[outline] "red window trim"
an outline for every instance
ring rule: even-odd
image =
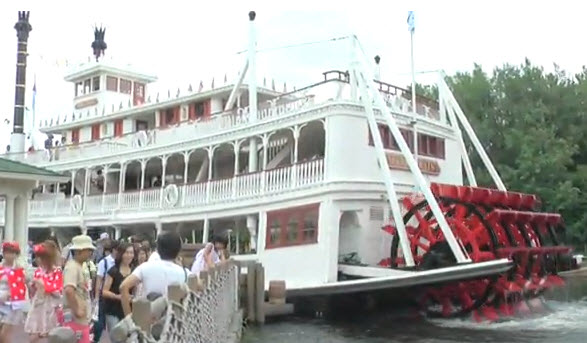
[[[266,239],[266,249],[278,248],[303,245],[313,244],[317,243],[317,239],[319,230],[319,203],[306,205],[267,212]],[[316,219],[316,227],[314,236],[311,240],[303,241],[303,233],[305,218],[306,214],[310,213],[315,211]],[[287,240],[288,234],[288,229],[289,221],[294,216],[298,218],[297,239],[294,243]],[[279,220],[280,227],[279,240],[273,244],[271,241],[271,224],[275,219]]]
[[[115,137],[119,137],[123,136],[124,127],[123,124],[123,120],[121,119],[117,119],[119,120],[115,120],[114,125],[114,135]]]
[[[72,129],[72,136],[71,140],[73,144],[77,144],[79,143],[80,133],[80,129],[78,128],[74,129]]]
[[[391,134],[390,130],[386,125],[382,124],[378,124],[378,126],[384,149],[399,151],[399,147],[395,141],[392,134]],[[408,129],[400,128],[400,133],[401,131],[403,137],[411,151],[413,152],[413,131]],[[369,129],[369,142],[368,140],[370,146],[374,146],[374,140]]]
[[[91,128],[91,137],[92,141],[99,140],[100,140],[100,134],[101,124],[93,124]]]

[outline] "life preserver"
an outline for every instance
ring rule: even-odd
[[[81,211],[82,205],[82,197],[78,194],[77,194],[73,196],[71,200],[71,208],[74,213],[78,213]]]
[[[177,205],[179,198],[179,192],[178,187],[174,184],[169,184],[171,185],[167,185],[164,189],[164,197],[166,204],[170,206],[174,206]]]

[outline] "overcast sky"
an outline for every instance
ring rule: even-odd
[[[289,87],[320,80],[322,71],[345,67],[349,54],[348,41],[327,42],[331,38],[356,34],[369,56],[382,55],[382,79],[402,86],[407,83],[404,74],[410,71],[410,40],[406,22],[408,10],[416,10],[415,59],[416,70],[444,70],[450,74],[460,70],[470,70],[474,63],[480,63],[488,71],[505,62],[519,64],[526,57],[550,70],[554,61],[567,71],[576,72],[587,62],[585,7],[572,1],[541,2],[535,1],[352,1],[297,1],[293,4],[280,1],[234,1],[235,5],[227,1],[118,1],[104,0],[82,1],[21,1],[17,4],[0,1],[0,152],[4,150],[12,130],[17,33],[13,27],[18,18],[17,10],[28,9],[33,30],[30,34],[27,100],[30,109],[33,80],[36,76],[37,90],[36,121],[72,111],[73,86],[62,80],[69,65],[86,61],[92,55],[93,25],[102,23],[106,28],[107,56],[119,63],[132,63],[134,67],[161,79],[152,89],[186,89],[190,83],[196,87],[202,79],[207,86],[214,75],[218,84],[226,73],[230,82],[244,62],[244,55],[235,54],[248,46],[248,11],[254,9],[257,13],[258,49],[266,49],[306,42],[325,41],[321,43],[260,53],[258,59],[258,78],[276,79],[280,88],[286,80]]]

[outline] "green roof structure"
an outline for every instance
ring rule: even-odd
[[[36,167],[31,165],[3,158],[0,158],[0,178],[2,178],[32,180],[37,180],[43,182],[66,182],[70,179],[68,176],[43,168]]]

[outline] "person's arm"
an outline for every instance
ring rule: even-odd
[[[120,287],[120,294],[121,302],[123,310],[125,316],[131,314],[131,301],[130,290],[137,286],[141,281],[139,277],[133,273],[125,278]]]
[[[105,259],[103,259],[98,263],[97,268],[97,273],[94,291],[95,295],[94,299],[98,300],[100,295],[100,291],[102,287],[102,282],[103,284],[105,273],[106,275],[105,266]]]
[[[110,289],[112,285],[113,279],[109,272],[108,276],[107,274],[106,276],[102,293],[103,297],[106,298],[119,301],[122,299],[121,298],[120,294],[116,294],[110,291]]]

